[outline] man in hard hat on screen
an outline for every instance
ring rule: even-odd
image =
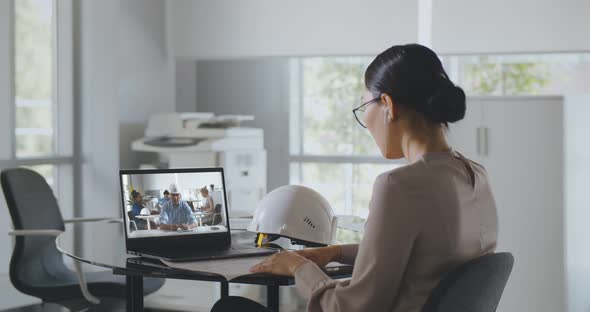
[[[173,231],[190,230],[197,226],[196,219],[187,203],[181,200],[181,195],[178,187],[176,184],[172,184],[169,189],[171,200],[165,203],[162,207],[159,219],[160,219],[160,229],[163,230]]]

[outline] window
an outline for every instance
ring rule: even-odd
[[[357,124],[350,110],[359,105],[364,88],[363,84],[364,72],[373,57],[308,57],[291,59],[290,152],[290,182],[309,186],[321,192],[333,206],[337,214],[367,217],[373,181],[378,174],[404,164],[383,159],[368,131]],[[590,53],[552,53],[545,54],[481,55],[445,56],[441,59],[452,80],[471,96],[484,95],[546,95],[551,94],[590,93]]]
[[[12,67],[12,104],[8,111],[11,116],[9,124],[1,125],[3,133],[10,133],[9,142],[2,142],[4,151],[0,158],[0,168],[26,167],[36,171],[42,175],[53,189],[60,202],[63,216],[72,217],[73,199],[72,191],[74,183],[72,171],[74,162],[73,148],[72,89],[72,54],[71,1],[43,0],[12,0],[12,41],[10,55]]]
[[[548,53],[543,54],[480,55],[472,56],[450,56],[445,58],[447,68],[453,80],[459,85],[463,87],[468,95],[545,95],[568,94],[585,94],[590,93],[590,53]]]
[[[14,92],[15,114],[15,153],[17,158],[48,156],[54,154],[54,123],[57,107],[54,102],[55,91],[53,86],[54,82],[55,53],[54,42],[55,31],[54,22],[54,3],[50,0],[20,0],[14,2]]]
[[[292,59],[291,71],[292,75],[291,91],[290,137],[290,183],[308,185],[323,194],[331,204],[337,214],[359,216],[365,218],[368,214],[368,207],[374,180],[378,174],[402,165],[402,163],[383,159],[375,143],[367,130],[357,124],[351,110],[361,104],[361,97],[364,91],[364,72],[372,58],[368,57],[311,57]]]

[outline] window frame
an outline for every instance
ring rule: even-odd
[[[9,47],[8,51],[9,81],[8,91],[9,103],[7,110],[8,116],[8,123],[1,128],[6,133],[9,150],[0,156],[0,168],[31,167],[29,166],[53,165],[54,191],[59,199],[64,217],[71,217],[75,215],[74,211],[72,187],[80,182],[77,175],[72,174],[76,169],[80,156],[74,153],[74,116],[73,91],[73,0],[51,0],[52,10],[52,47],[53,51],[52,72],[53,77],[52,94],[53,142],[54,152],[50,155],[38,157],[17,157],[16,118],[17,108],[16,97],[16,44],[16,29],[15,4],[17,0],[9,0]]]
[[[303,84],[304,75],[303,62],[306,57],[295,57],[290,59],[290,73],[291,77],[290,86],[291,93],[289,107],[290,105],[289,124],[289,155],[288,159],[289,167],[289,179],[291,182],[295,176],[299,180],[303,175],[303,164],[316,164],[320,163],[346,165],[351,172],[354,165],[388,165],[398,166],[407,164],[403,159],[398,159],[394,160],[386,159],[381,156],[359,155],[313,154],[305,153],[303,147],[305,143],[304,96]],[[353,199],[347,195],[345,199],[345,208],[352,207]],[[296,166],[298,172],[292,172],[294,166]],[[360,127],[351,115],[356,126]],[[368,131],[368,128],[363,130]]]

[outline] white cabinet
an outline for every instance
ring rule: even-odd
[[[219,165],[224,167],[228,201],[228,205],[231,209],[231,217],[251,217],[262,197],[266,194],[266,151],[262,150],[234,150],[220,153]]]
[[[515,257],[515,265],[501,302],[498,311],[531,311],[544,312],[565,311],[564,212],[564,150],[563,139],[564,131],[563,116],[564,112],[563,97],[474,97],[468,99],[468,109],[465,120],[450,127],[449,138],[453,147],[468,157],[484,165],[488,171],[498,210],[499,226],[498,251],[511,251]]]
[[[449,143],[453,148],[460,152],[465,156],[477,162],[481,162],[481,156],[478,152],[478,147],[481,143],[478,138],[479,130],[483,127],[482,104],[480,101],[475,101],[468,98],[466,114],[464,119],[457,123],[449,125],[448,137]]]
[[[590,137],[590,127],[588,123],[588,116],[590,116],[590,94],[585,95],[568,95],[566,99],[564,118],[565,122],[565,189],[566,217],[565,221],[566,237],[566,265],[568,300],[568,311],[574,312],[581,311],[590,311],[590,297],[587,292],[590,287],[590,245],[588,241],[590,234],[589,222],[590,218],[590,194],[589,190],[590,164],[590,146],[588,138]]]

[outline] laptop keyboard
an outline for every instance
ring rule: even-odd
[[[164,255],[169,256],[173,258],[188,258],[196,256],[200,258],[203,257],[207,257],[211,255],[241,254],[257,252],[259,250],[256,247],[247,245],[239,245],[231,245],[231,247],[226,249],[218,249],[206,250],[192,251],[180,250],[170,251],[162,253]]]
[[[252,249],[257,247],[245,245],[231,245],[231,250],[247,250]]]

